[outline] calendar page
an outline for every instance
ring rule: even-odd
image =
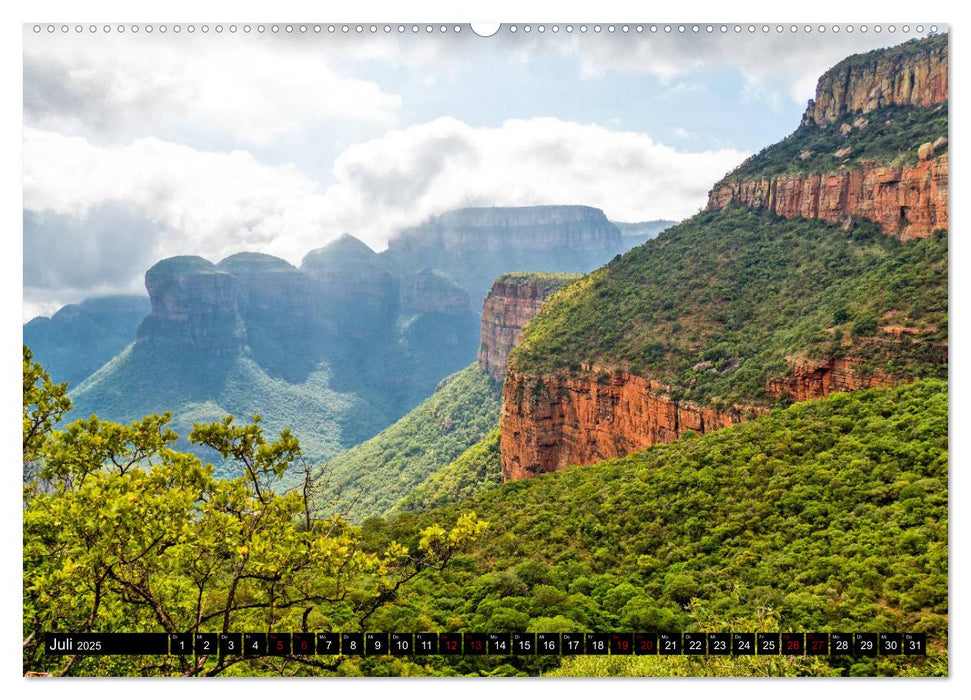
[[[78,23],[26,23],[23,32],[23,672],[38,677],[639,676],[947,676],[948,672],[948,398],[949,32],[942,23]]]

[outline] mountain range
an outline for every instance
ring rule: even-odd
[[[329,458],[379,432],[430,395],[441,380],[476,359],[481,301],[493,279],[503,271],[531,266],[547,270],[590,270],[665,225],[663,221],[638,224],[637,234],[625,236],[597,209],[579,206],[459,209],[402,232],[383,253],[377,253],[356,238],[346,234],[307,254],[298,268],[279,258],[257,253],[237,253],[215,264],[198,256],[180,256],[160,261],[144,274],[148,296],[93,299],[66,307],[50,318],[37,318],[24,325],[24,340],[57,381],[69,381],[77,415],[95,413],[107,419],[130,421],[148,413],[172,411],[175,431],[185,435],[194,422],[215,420],[228,413],[244,419],[259,413],[271,431],[291,427],[303,442],[306,457],[313,461]]]

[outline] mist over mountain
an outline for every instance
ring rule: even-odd
[[[621,232],[624,251],[657,237],[661,232],[677,223],[677,221],[664,219],[636,222],[627,222],[611,221]]]
[[[582,206],[483,208],[450,211],[402,234],[389,249],[379,254],[348,233],[306,254],[298,267],[273,255],[240,252],[215,263],[198,256],[178,256],[159,261],[144,274],[148,297],[127,306],[91,301],[62,310],[52,319],[36,319],[25,325],[25,338],[39,359],[71,383],[77,416],[93,412],[108,420],[132,421],[148,413],[172,410],[175,431],[186,435],[193,422],[215,420],[228,413],[243,419],[259,413],[270,431],[293,428],[311,460],[328,459],[378,433],[432,394],[438,382],[474,361],[480,349],[479,321],[484,295],[498,274],[515,269],[588,270],[617,254],[628,241],[600,210]]]

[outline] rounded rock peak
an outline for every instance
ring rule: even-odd
[[[146,276],[185,274],[195,274],[218,273],[217,267],[209,261],[199,256],[191,255],[182,255],[162,259],[146,271]]]
[[[377,253],[359,239],[349,234],[345,233],[323,246],[307,253],[301,263],[301,269],[344,271],[349,268],[374,267],[380,259]]]
[[[279,257],[257,252],[241,252],[229,256],[220,261],[216,266],[220,270],[231,273],[276,272],[297,272],[296,268],[289,262]]]

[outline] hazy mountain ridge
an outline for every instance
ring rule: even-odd
[[[394,247],[380,254],[347,233],[306,254],[299,267],[274,256],[249,252],[234,254],[216,263],[197,256],[178,256],[157,262],[144,274],[151,312],[139,322],[133,319],[117,334],[109,355],[102,351],[84,371],[73,374],[72,391],[78,412],[95,412],[107,419],[131,421],[148,412],[174,411],[176,428],[187,433],[192,420],[212,420],[227,412],[243,417],[259,412],[271,428],[293,427],[312,459],[326,459],[376,434],[430,395],[440,380],[474,360],[479,345],[479,304],[469,280],[491,267],[514,266],[523,250],[543,268],[555,269],[567,259],[573,268],[612,255],[621,236],[600,210],[568,206],[459,210],[441,215],[442,231],[459,236],[470,260],[466,267],[451,265],[451,273],[437,269],[423,251],[410,261],[397,256]],[[443,243],[428,232],[410,232],[408,240],[421,249]],[[58,340],[68,356],[86,354],[69,335]],[[45,363],[52,354],[46,346],[36,354]],[[25,333],[48,322],[39,319],[25,326]],[[240,389],[248,382],[254,387],[250,396]],[[290,423],[270,414],[272,410],[289,417]],[[492,251],[482,259],[483,244]],[[302,414],[287,407],[304,406]]]

